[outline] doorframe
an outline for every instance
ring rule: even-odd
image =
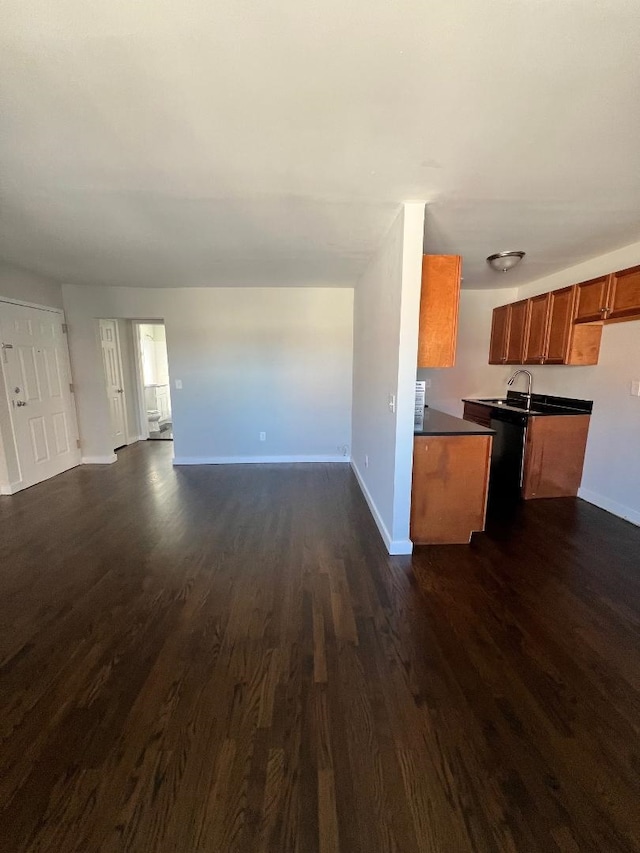
[[[0,294],[0,303],[6,303],[34,309],[43,310],[54,313],[61,314],[64,318],[64,308],[60,308],[39,304],[2,296]]]
[[[142,350],[140,334],[140,326],[150,324],[151,321],[137,320],[132,320],[132,326],[134,341],[134,353],[136,380],[136,387],[138,399],[138,413],[140,428],[140,434],[144,441],[149,439],[149,430],[144,391]]]
[[[164,318],[155,318],[153,319],[131,319],[134,341],[134,354],[136,370],[136,387],[139,405],[140,434],[143,439],[149,440],[149,431],[144,390],[143,367],[142,347],[140,335],[140,325],[162,325],[165,329],[166,334],[166,324]],[[169,375],[169,391],[171,399],[171,379]],[[173,399],[172,402],[172,419],[173,417]],[[175,430],[175,424],[173,421],[173,427]]]
[[[0,429],[0,449],[2,453],[3,468],[6,476],[1,476],[5,483],[0,482],[0,495],[12,495],[22,490],[23,484],[22,468],[19,457],[16,433],[9,391],[9,386],[3,350],[0,354],[0,376],[2,383],[2,388],[7,407],[7,419],[11,434],[5,438]],[[7,461],[7,454],[6,445],[11,440],[19,479],[12,481]],[[10,304],[20,304],[11,300]],[[25,305],[22,307],[34,307]]]

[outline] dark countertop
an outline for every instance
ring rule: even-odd
[[[577,399],[538,394],[532,395],[530,408],[527,408],[526,395],[520,392],[508,391],[507,398],[501,398],[507,402],[497,402],[498,398],[463,398],[463,402],[475,403],[497,410],[511,411],[530,416],[578,415],[591,414],[593,405],[592,401],[586,401]]]
[[[496,431],[428,407],[425,407],[424,418],[422,428],[414,426],[414,436],[436,436],[459,435],[494,435]]]

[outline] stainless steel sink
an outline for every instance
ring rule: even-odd
[[[493,406],[501,406],[519,412],[524,412],[530,414],[539,414],[539,412],[535,411],[529,407],[522,405],[518,405],[515,400],[506,398],[480,398],[475,402],[484,403]]]

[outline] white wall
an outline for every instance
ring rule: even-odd
[[[410,553],[409,524],[413,437],[413,410],[424,220],[424,203],[415,202],[404,205],[364,275],[356,285],[354,309],[354,337],[352,465],[390,553]],[[389,410],[389,394],[396,396],[396,413]]]
[[[61,285],[51,280],[30,272],[11,266],[0,260],[0,297],[23,302],[61,309],[63,306]]]
[[[2,310],[1,299],[6,299],[60,309],[62,308],[62,287],[57,283],[30,272],[11,266],[0,260],[0,311]],[[11,483],[20,479],[19,470],[12,429],[8,402],[2,369],[0,367],[0,489],[9,487]]]
[[[353,295],[350,289],[316,288],[197,288],[168,289],[100,288],[66,285],[63,289],[84,457],[108,459],[111,455],[107,412],[96,318],[160,319],[165,321],[171,382],[176,462],[249,461],[257,459],[344,459],[350,445]],[[182,380],[183,390],[175,390],[175,379]],[[258,441],[261,430],[267,433],[266,443]]]
[[[461,401],[463,397],[486,397],[504,394],[507,381],[514,368],[487,364],[488,358],[492,310],[497,305],[517,300],[517,289],[501,290],[482,291],[462,290],[460,298],[458,337],[455,366],[451,368],[418,370],[418,379],[430,380],[432,386],[426,389],[427,404],[432,407],[456,416],[462,416],[463,405]]]

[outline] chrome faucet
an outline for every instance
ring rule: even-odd
[[[527,408],[528,410],[531,406],[533,377],[530,371],[523,369],[519,369],[514,373],[508,381],[507,385],[512,387],[517,377],[521,374],[526,374],[528,378],[528,389],[526,394],[527,404]]]

